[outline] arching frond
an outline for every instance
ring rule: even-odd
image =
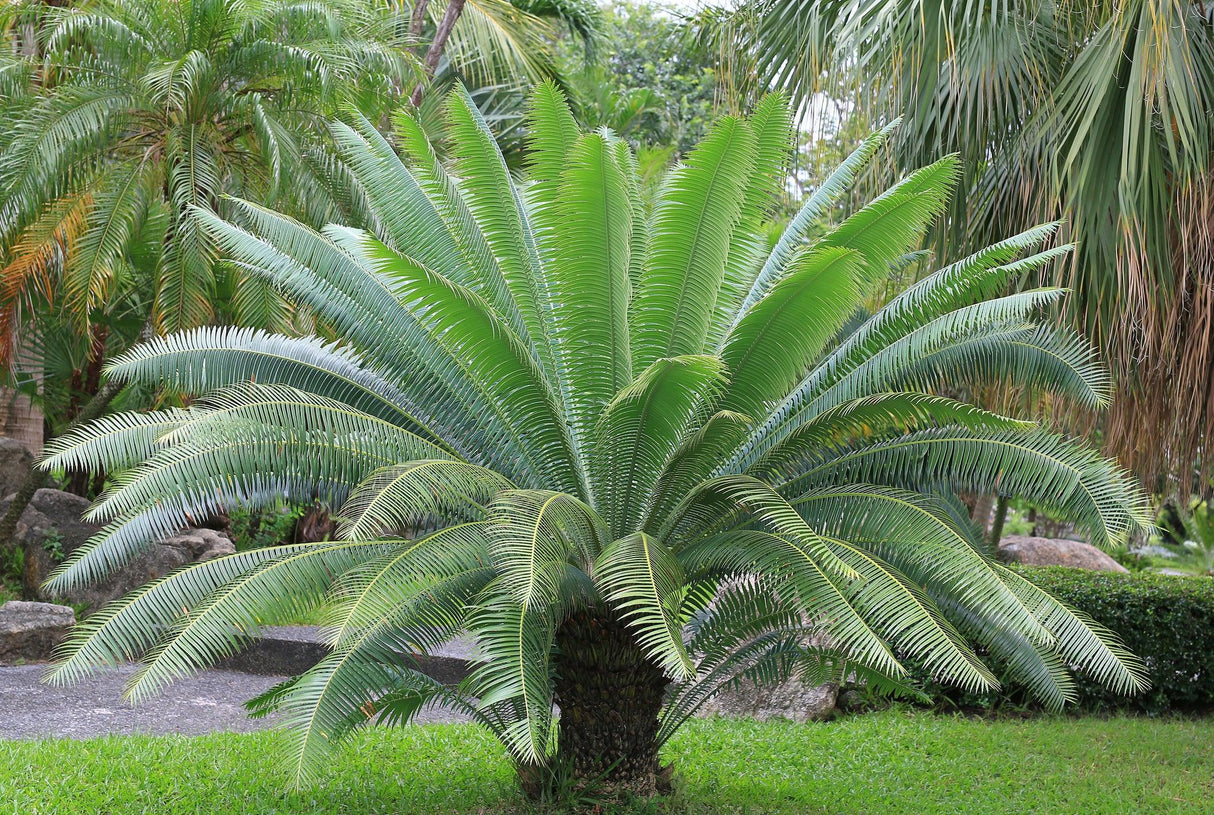
[[[642,502],[649,494],[663,467],[695,420],[697,412],[705,409],[725,381],[724,365],[716,357],[687,356],[657,360],[629,386],[621,391],[605,409],[597,430],[591,471],[594,478],[596,501],[614,535],[625,534],[639,520],[645,508]]]
[[[613,542],[605,548],[595,565],[594,579],[605,599],[618,609],[624,622],[636,632],[638,645],[676,681],[695,674],[695,667],[683,644],[682,627],[679,610],[686,591],[686,583],[681,564],[672,550],[660,541],[641,531]]]
[[[844,481],[884,484],[917,491],[930,491],[941,487],[954,490],[1022,497],[1058,516],[1072,518],[1086,530],[1097,545],[1112,546],[1123,540],[1131,530],[1150,527],[1145,498],[1136,491],[1129,479],[1112,464],[1091,451],[1045,430],[1019,431],[988,431],[957,428],[919,430],[904,436],[823,455],[820,461],[805,465],[799,474],[778,486],[783,494],[794,495],[819,485]]]

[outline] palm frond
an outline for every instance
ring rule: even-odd
[[[660,541],[641,531],[613,542],[604,549],[595,563],[594,579],[604,598],[618,610],[623,621],[635,632],[639,647],[676,681],[695,675],[696,669],[683,644],[682,625],[679,611],[686,592],[686,583],[682,567],[674,552]]]
[[[756,147],[754,134],[745,122],[726,117],[688,157],[685,165],[676,168],[667,178],[652,217],[648,255],[632,305],[634,370],[642,370],[658,359],[702,352],[716,300],[723,281],[731,236],[741,217],[747,179],[754,168]]]

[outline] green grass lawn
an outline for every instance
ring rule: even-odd
[[[712,720],[692,723],[668,751],[680,777],[678,793],[656,811],[696,813],[1187,813],[1214,812],[1214,720],[1188,720],[1039,718],[1025,721],[993,721],[896,710],[810,725]],[[0,742],[0,813],[99,813],[205,813],[209,814],[529,812],[514,790],[511,770],[501,750],[489,737],[468,725],[363,731],[335,756],[330,774],[314,787],[288,793],[289,775],[275,756],[277,733],[200,737],[117,737],[80,741]]]

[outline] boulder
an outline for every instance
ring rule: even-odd
[[[100,527],[82,520],[82,516],[91,503],[85,498],[55,489],[44,488],[36,491],[30,503],[19,518],[14,531],[14,543],[25,551],[25,582],[30,586],[39,586],[61,560],[99,531]],[[14,496],[10,494],[0,505],[0,514],[5,513]]]
[[[8,664],[49,659],[54,648],[61,642],[75,622],[75,615],[72,607],[38,602],[10,601],[0,607],[0,664]]]
[[[0,437],[0,495],[9,495],[15,492],[24,482],[31,472],[33,464],[33,456],[29,449],[19,441],[5,437]]]
[[[1103,551],[1089,544],[1067,539],[1021,536],[1006,536],[999,542],[998,557],[1005,562],[1036,566],[1062,566],[1097,571],[1120,572],[1124,573],[1129,571]]]
[[[14,535],[15,542],[25,551],[27,585],[39,586],[60,562],[99,531],[101,527],[81,519],[90,505],[89,500],[67,492],[45,488],[37,491],[19,520]],[[94,610],[186,564],[234,553],[236,548],[225,533],[206,528],[185,530],[150,547],[121,569],[98,582],[71,590],[54,598]],[[12,498],[11,494],[0,506],[0,513],[4,512]]]
[[[696,716],[718,715],[749,718],[765,721],[771,719],[785,719],[798,722],[818,721],[829,717],[836,707],[838,686],[832,683],[822,684],[807,683],[796,676],[775,684],[759,684],[749,681],[742,681],[719,692],[698,709]],[[728,596],[736,590],[743,589],[751,583],[749,578],[736,578],[723,582],[703,613],[709,616],[715,614],[721,604],[729,602]],[[809,617],[803,617],[801,644],[809,648],[830,649],[830,639]]]
[[[98,531],[100,527],[81,519],[90,505],[90,500],[74,494],[54,489],[43,488],[37,490],[19,520],[15,532],[15,538],[19,543],[34,542],[41,543],[49,537],[57,538],[65,554],[72,552]],[[0,513],[5,512],[14,497],[10,494],[0,505]]]
[[[234,553],[236,549],[228,535],[211,529],[197,528],[186,530],[172,537],[159,541],[103,580],[68,592],[64,598],[76,604],[84,604],[93,610],[179,568],[188,564]]]
[[[757,685],[748,681],[719,693],[698,710],[697,716],[716,715],[751,718],[763,721],[774,719],[785,719],[797,722],[820,721],[829,717],[835,709],[838,695],[838,686],[832,683],[817,685],[803,682],[798,679],[792,679],[773,685]]]

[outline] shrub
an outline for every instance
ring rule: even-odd
[[[1091,710],[1129,707],[1153,714],[1169,711],[1208,711],[1214,708],[1214,580],[1204,577],[1182,577],[1145,573],[1129,575],[1054,568],[1021,569],[1021,573],[1071,607],[1083,613],[1120,636],[1130,650],[1144,660],[1150,672],[1151,687],[1146,693],[1127,698],[1105,692],[1098,683],[1078,677],[1079,706]]]
[[[1130,710],[1155,715],[1170,712],[1207,712],[1214,709],[1214,580],[1203,577],[1181,577],[1145,572],[1129,574],[1095,572],[1059,567],[1012,567],[1017,572],[1076,611],[1119,636],[1128,650],[1143,660],[1150,674],[1150,689],[1130,697],[1109,693],[1096,681],[1080,672],[1074,678],[1072,710],[1091,712]],[[981,647],[978,654],[1002,683],[998,689],[969,690],[935,680],[919,660],[907,659],[907,685],[923,695],[918,700],[935,708],[994,711],[1041,709],[1031,691],[998,659]],[[862,690],[857,697],[861,708],[882,703]]]
[[[272,546],[294,543],[296,527],[300,519],[305,513],[306,509],[298,506],[271,507],[251,510],[243,507],[233,509],[229,514],[230,525],[229,532],[238,551],[244,551]]]

